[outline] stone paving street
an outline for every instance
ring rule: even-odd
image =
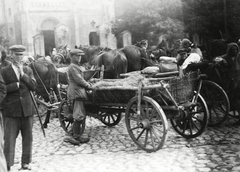
[[[147,153],[136,146],[130,138],[127,132],[124,119],[116,126],[111,128],[106,126],[96,119],[88,117],[87,124],[86,133],[90,135],[91,139],[89,143],[78,146],[74,146],[68,143],[63,142],[64,132],[59,123],[57,118],[52,119],[46,130],[46,138],[44,138],[37,119],[34,124],[34,136],[33,151],[32,172],[116,172],[133,172],[137,171],[146,172],[207,172],[211,171],[216,172],[240,172],[240,127],[229,127],[207,128],[203,135],[191,140],[187,140],[178,135],[171,127],[168,135],[168,139],[163,148],[156,152],[152,153]],[[15,164],[10,171],[14,172],[19,171],[21,159],[21,145],[20,147],[21,136],[19,135],[16,148]]]

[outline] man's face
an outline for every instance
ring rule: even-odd
[[[232,56],[236,56],[238,52],[238,48],[235,46],[233,46],[230,50],[230,55]]]
[[[15,63],[21,63],[23,58],[23,53],[15,52],[13,52],[12,55],[12,62]]]
[[[72,58],[74,62],[80,63],[81,61],[81,57],[82,59],[81,55],[74,55]]]

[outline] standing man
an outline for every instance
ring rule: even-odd
[[[15,149],[16,139],[20,131],[21,132],[22,138],[22,157],[21,161],[22,165],[22,169],[27,170],[31,169],[30,165],[29,165],[32,159],[32,143],[33,111],[33,103],[31,98],[30,91],[35,90],[36,86],[36,81],[34,77],[33,72],[29,67],[23,66],[22,62],[23,54],[24,56],[25,47],[21,45],[15,45],[10,47],[11,52],[11,57],[10,57],[12,64],[5,67],[1,69],[1,73],[7,89],[7,94],[4,103],[4,153],[6,158],[8,171],[14,164]]]
[[[2,172],[6,172],[7,170],[5,158],[3,151],[4,141],[3,142],[4,137],[2,136],[4,136],[3,119],[2,113],[3,109],[2,104],[4,97],[5,99],[6,93],[6,87],[1,75],[0,76],[0,171]],[[0,48],[0,62],[2,58],[2,52],[6,50]]]

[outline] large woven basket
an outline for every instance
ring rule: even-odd
[[[174,77],[174,78],[167,81],[169,85],[169,87],[168,89],[175,101],[179,104],[184,103],[192,99],[194,94],[199,77],[198,73],[197,72],[193,72],[189,74],[182,77],[183,78],[178,77]],[[166,103],[172,104],[172,102],[170,96],[168,96],[167,92],[162,88],[158,89],[152,90],[148,93],[148,97],[149,96],[156,100],[159,104],[163,104],[165,100]]]

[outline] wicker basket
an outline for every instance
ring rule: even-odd
[[[184,103],[188,101],[193,97],[194,91],[196,88],[197,82],[199,78],[199,76],[197,72],[193,72],[181,78],[179,77],[175,77],[172,79],[168,81],[169,87],[168,89],[172,96],[178,104]],[[166,91],[162,88],[158,89],[152,90],[148,93],[148,97],[149,96],[156,100],[159,104],[163,104],[164,102],[165,100],[168,104],[172,104],[171,98],[168,95]]]

